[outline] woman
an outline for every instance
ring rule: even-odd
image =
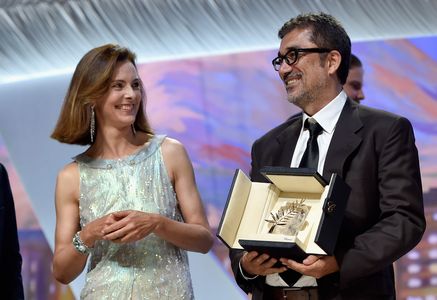
[[[60,116],[52,137],[60,142],[90,146],[85,152],[79,155],[59,172],[56,187],[56,227],[53,272],[56,279],[67,285],[83,271],[89,253],[91,256],[85,286],[81,293],[81,299],[192,299],[193,295],[186,250],[207,253],[212,245],[213,239],[196,186],[191,163],[182,144],[167,137],[154,135],[143,112],[144,92],[136,67],[134,54],[128,49],[109,44],[91,50],[80,61],[73,75]]]

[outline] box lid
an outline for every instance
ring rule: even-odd
[[[234,220],[241,218],[244,212],[245,206],[239,206],[231,200],[234,198],[239,199],[247,199],[250,192],[251,185],[250,187],[251,182],[249,178],[240,169],[236,169],[233,178],[221,219],[218,227],[216,236],[226,245],[230,248],[232,248],[233,242],[232,243],[233,238],[238,230],[239,222]]]
[[[347,202],[350,192],[350,187],[344,182],[340,176],[334,173],[332,174],[327,195],[324,201],[323,212],[316,236],[315,241],[328,255],[332,255],[335,249],[336,244],[339,232],[342,222]]]
[[[277,167],[265,167],[260,170],[260,173],[268,179],[272,183],[276,186],[282,191],[286,192],[309,193],[322,193],[324,189],[327,184],[326,180],[314,169],[299,168]]]

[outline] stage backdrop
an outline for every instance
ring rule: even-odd
[[[193,162],[197,181],[212,228],[216,231],[227,196],[234,171],[238,167],[248,173],[250,165],[250,148],[253,141],[271,128],[299,110],[287,102],[283,86],[270,62],[278,50],[261,51],[173,61],[166,61],[139,65],[139,72],[145,84],[147,95],[146,111],[157,133],[164,133],[184,143]],[[69,288],[56,283],[49,273],[55,221],[53,193],[57,171],[85,148],[60,144],[48,138],[55,124],[71,74],[54,78],[43,78],[29,82],[22,82],[0,86],[0,135],[0,161],[4,162],[10,172],[17,209],[21,247],[24,260],[23,273],[27,299],[72,299],[74,295]],[[365,70],[365,99],[362,104],[398,113],[410,119],[413,124],[420,156],[427,220],[427,230],[421,242],[416,248],[396,263],[398,299],[436,299],[437,289],[437,86],[437,37],[354,43],[352,51],[362,59]],[[226,248],[217,240],[210,255],[190,255],[197,299],[241,299],[245,297],[234,284],[230,274]],[[76,295],[83,283],[80,279],[71,286]]]

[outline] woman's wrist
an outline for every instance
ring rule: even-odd
[[[165,230],[166,226],[165,224],[166,218],[159,214],[153,214],[152,219],[153,217],[153,221],[154,227],[153,232],[156,234],[163,233]]]
[[[94,247],[95,240],[89,234],[88,229],[87,231],[85,227],[80,231],[79,232],[79,236],[83,243],[90,249]]]

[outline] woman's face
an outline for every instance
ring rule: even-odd
[[[120,129],[129,126],[134,123],[139,107],[141,104],[141,83],[135,66],[129,61],[118,62],[117,64],[107,92],[101,100],[97,102],[95,107],[98,126],[102,128],[106,126],[114,127]]]

